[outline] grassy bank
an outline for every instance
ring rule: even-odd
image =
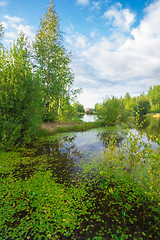
[[[68,132],[72,132],[85,131],[94,128],[100,127],[100,123],[96,122],[79,122],[81,123],[74,122],[76,123],[73,122],[69,123],[44,123],[41,125],[40,132],[41,135],[51,135],[57,133]]]
[[[160,113],[156,113],[158,114],[154,114],[153,117],[156,118],[160,118]]]

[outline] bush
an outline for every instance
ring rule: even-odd
[[[135,113],[139,113],[140,116],[146,115],[149,111],[151,107],[149,101],[146,99],[139,99],[137,105],[133,108],[135,112]]]
[[[16,145],[20,143],[25,143],[30,141],[36,134],[39,128],[41,121],[41,117],[40,113],[41,109],[41,98],[39,86],[39,83],[34,74],[29,54],[27,42],[23,34],[21,34],[17,41],[9,51],[2,51],[0,57],[0,72],[1,76],[0,89],[0,136],[1,146],[6,148],[10,146]]]
[[[113,99],[107,99],[97,110],[97,115],[98,119],[102,124],[104,126],[112,126],[119,122],[124,122],[126,121],[128,116],[127,113],[127,112],[121,102],[121,101],[114,97],[111,98]]]

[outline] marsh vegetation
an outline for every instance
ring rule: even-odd
[[[159,142],[157,136],[153,139],[150,133],[147,135],[137,130],[128,131],[120,126],[115,127],[97,128],[83,132],[59,133],[43,138],[24,148],[19,148],[15,151],[1,152],[0,158],[1,196],[1,210],[0,235],[2,239],[159,239],[160,219],[159,220],[160,207],[159,202],[160,192],[160,171]],[[151,126],[157,126],[157,122]]]

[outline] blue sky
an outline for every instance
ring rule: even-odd
[[[64,44],[67,50],[72,52],[72,61],[71,66],[75,75],[74,88],[82,88],[83,92],[77,99],[86,107],[93,107],[97,102],[101,103],[106,97],[117,96],[117,97],[124,96],[128,91],[133,97],[148,91],[150,85],[156,85],[160,83],[160,0],[131,0],[127,1],[123,0],[118,1],[112,0],[53,0],[57,12],[60,19],[60,24],[64,39]],[[7,47],[10,42],[17,37],[18,33],[22,31],[27,35],[30,40],[34,40],[34,36],[39,27],[40,20],[46,11],[49,0],[0,0],[0,22],[3,24],[5,33],[3,43]]]

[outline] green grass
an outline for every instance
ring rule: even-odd
[[[82,124],[70,126],[58,127],[56,131],[58,132],[56,133],[67,132],[71,132],[76,131],[74,132],[86,131],[93,128],[100,127],[100,124],[95,122],[87,122]]]
[[[97,128],[101,126],[100,123],[96,122],[87,122],[85,123],[73,123],[69,124],[68,122],[68,126],[62,123],[62,126],[59,126],[54,129],[55,130],[43,129],[41,128],[39,131],[39,136],[43,136],[50,135],[57,133],[70,132],[77,132],[86,131],[93,128]]]

